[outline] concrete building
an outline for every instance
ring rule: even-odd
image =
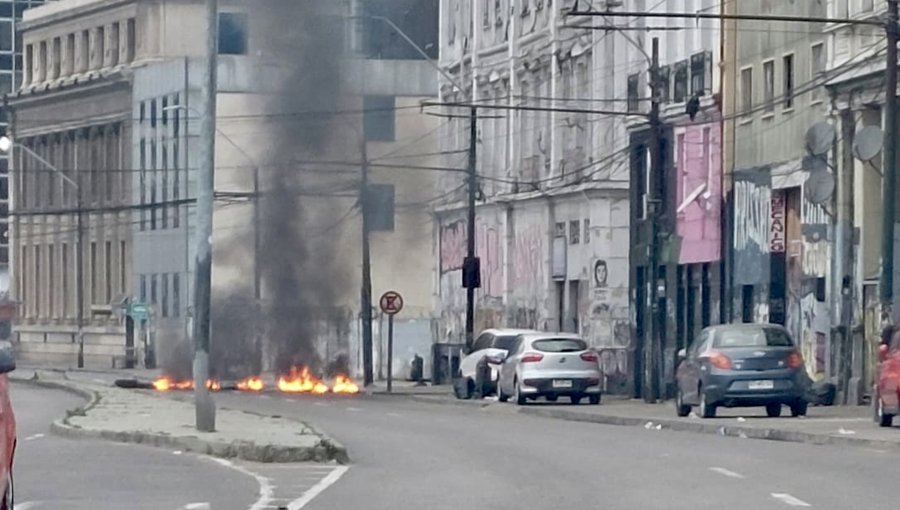
[[[639,65],[628,74],[628,106],[633,110],[649,114],[652,94],[649,81],[650,56],[654,37],[659,41],[659,74],[662,168],[654,185],[648,170],[650,139],[646,119],[629,124],[632,147],[631,172],[632,231],[631,274],[632,307],[636,318],[635,345],[644,346],[651,342],[646,325],[654,316],[662,350],[662,388],[673,383],[677,351],[690,345],[702,328],[722,322],[724,315],[724,274],[722,264],[722,189],[721,34],[719,21],[648,17],[635,20],[629,25],[638,30],[631,35],[634,41],[630,59]],[[650,278],[650,222],[659,228],[660,266],[657,280]],[[685,13],[685,4],[664,2],[650,7],[650,13]],[[687,6],[700,12],[714,14],[719,13],[719,1],[704,0]],[[660,200],[657,219],[651,213],[647,193],[653,185],[657,187],[656,195]],[[657,293],[660,284],[664,290],[664,300],[659,298],[655,312],[647,293]],[[628,10],[643,11],[642,2],[634,2]]]
[[[730,215],[725,231],[731,234],[729,259],[731,319],[777,323],[787,326],[799,343],[810,374],[819,379],[827,374],[829,363],[831,323],[827,304],[833,288],[831,277],[832,258],[831,223],[824,202],[809,184],[810,168],[818,170],[826,163],[833,164],[831,149],[810,160],[805,135],[813,125],[825,119],[830,107],[824,86],[826,39],[823,25],[757,21],[728,22],[723,29],[726,39],[726,90],[733,95],[726,99],[726,154]],[[729,4],[729,12],[754,15],[827,16],[826,4],[758,1]]]
[[[373,297],[390,288],[403,293],[407,304],[395,327],[395,371],[402,375],[414,353],[427,358],[431,344],[431,224],[422,220],[434,202],[433,171],[439,160],[437,119],[419,112],[419,102],[437,91],[434,69],[397,44],[397,37],[378,23],[344,23],[338,16],[333,26],[311,28],[305,20],[309,6],[282,1],[252,8],[244,0],[220,3],[216,202],[214,225],[214,340],[222,366],[250,370],[274,367],[281,352],[276,336],[304,336],[325,364],[343,355],[353,373],[361,372],[359,331],[360,241],[359,175],[365,146],[369,163]],[[24,88],[12,101],[16,114],[16,137],[60,168],[77,168],[75,175],[97,185],[101,198],[86,216],[92,245],[84,244],[87,288],[87,307],[114,312],[109,318],[91,315],[85,349],[92,363],[106,365],[134,342],[141,363],[156,359],[166,366],[183,365],[188,358],[192,300],[198,121],[203,33],[203,2],[196,0],[65,0],[29,13],[24,33],[31,63]],[[16,244],[28,276],[17,279],[17,295],[28,314],[16,327],[20,351],[39,359],[73,360],[73,315],[74,283],[71,206],[55,215],[36,208],[62,201],[63,187],[54,195],[16,205],[16,210],[41,214],[16,216]],[[122,122],[118,131],[98,133],[112,152],[95,151],[102,160],[64,164],[83,151],[43,146],[43,138],[76,129],[58,115],[62,95],[82,122]],[[402,2],[375,2],[375,12],[363,2],[329,4],[334,14],[386,15],[428,48],[437,26],[437,11],[418,1],[413,18],[401,18],[410,7]],[[300,51],[289,40],[275,41],[267,35],[282,28],[286,33],[325,30],[329,38]],[[150,318],[135,321],[115,312],[120,301],[149,304]],[[300,70],[321,64],[336,82],[319,85]],[[376,367],[383,367],[386,354],[376,317]],[[343,48],[346,52],[323,64],[321,54]],[[23,177],[36,164],[19,154]],[[420,13],[434,20],[430,32]],[[26,177],[24,191],[34,190]],[[112,199],[103,198],[112,185]],[[64,285],[49,286],[61,277]]]
[[[501,326],[580,332],[601,354],[611,390],[625,391],[630,385],[634,350],[631,312],[629,306],[629,147],[625,119],[635,113],[627,110],[628,74],[645,66],[633,58],[632,43],[619,31],[589,30],[606,22],[598,18],[566,18],[564,12],[573,2],[507,0],[494,2],[443,0],[441,10],[441,66],[465,88],[460,90],[443,80],[441,94],[442,101],[479,105],[478,146],[479,197],[477,206],[476,251],[481,260],[481,288],[476,291],[475,330]],[[466,245],[465,206],[461,176],[446,174],[439,188],[456,194],[457,203],[437,211],[435,239],[439,261],[437,296],[441,342],[459,344],[465,341],[465,295],[460,276]],[[445,122],[445,166],[463,167],[468,146],[468,108],[447,107],[445,112],[454,116]]]

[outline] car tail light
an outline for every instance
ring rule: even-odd
[[[526,353],[522,356],[521,361],[523,363],[534,363],[539,362],[543,359],[543,355],[538,353]]]
[[[796,369],[796,368],[800,368],[803,364],[803,359],[799,352],[795,351],[789,354],[787,358],[787,363],[788,367]]]
[[[598,361],[598,357],[596,353],[592,352],[585,352],[580,355],[580,357],[583,361],[590,362],[596,362]]]
[[[730,358],[724,354],[719,352],[714,352],[709,358],[710,364],[717,368],[726,370],[732,368],[732,362]]]

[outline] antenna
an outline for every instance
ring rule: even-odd
[[[836,133],[833,127],[827,121],[820,121],[809,128],[806,134],[806,148],[809,153],[816,156],[820,156],[825,155],[832,146],[836,137]]]
[[[802,167],[809,175],[804,184],[804,195],[809,202],[818,205],[826,205],[832,198],[836,185],[834,176],[828,165],[828,152],[834,144],[836,133],[832,125],[825,121],[820,121],[809,128],[806,133],[806,148],[808,155],[803,158]]]
[[[872,125],[864,127],[855,134],[852,150],[855,157],[859,160],[865,162],[870,162],[879,155],[883,147],[884,136],[882,130],[877,126]]]

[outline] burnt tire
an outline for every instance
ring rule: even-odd
[[[767,416],[771,418],[776,418],[781,416],[782,410],[782,406],[781,402],[776,404],[767,404],[765,407]],[[792,413],[793,411],[793,405],[792,407]]]
[[[686,417],[690,414],[691,410],[691,406],[683,403],[683,396],[682,392],[679,388],[676,393],[675,403],[675,407],[677,416],[682,417]]]

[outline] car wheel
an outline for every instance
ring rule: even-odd
[[[525,395],[523,395],[521,391],[517,380],[514,380],[514,396],[516,404],[521,406],[526,404],[527,399]]]
[[[893,423],[893,415],[887,414],[884,413],[884,405],[883,401],[880,396],[878,396],[876,406],[876,415],[879,426],[884,427],[891,427]]]
[[[701,389],[700,394],[700,413],[703,418],[714,418],[716,414],[716,406],[708,403],[707,399],[707,395]]]
[[[601,401],[601,394],[598,394],[594,395],[590,395],[589,397],[589,401],[591,405],[599,405]]]
[[[550,402],[554,402],[558,401],[558,395],[548,395],[544,398],[546,398],[546,400]]]
[[[679,388],[676,393],[675,403],[676,411],[677,416],[681,417],[685,417],[689,415],[691,410],[691,406],[683,404],[683,396],[682,392]]]
[[[808,408],[808,404],[805,400],[801,400],[796,402],[790,406],[791,412],[792,417],[806,416]]]
[[[12,510],[15,508],[14,499],[14,487],[12,471],[10,470],[8,474],[7,484],[7,488],[4,494],[2,502],[2,507],[0,507],[0,510]]]
[[[573,405],[579,405],[582,399],[582,396],[578,395],[571,395],[570,400]]]
[[[775,418],[780,416],[782,411],[782,403],[777,403],[775,404],[767,404],[765,408],[766,410],[767,416],[771,418]]]

